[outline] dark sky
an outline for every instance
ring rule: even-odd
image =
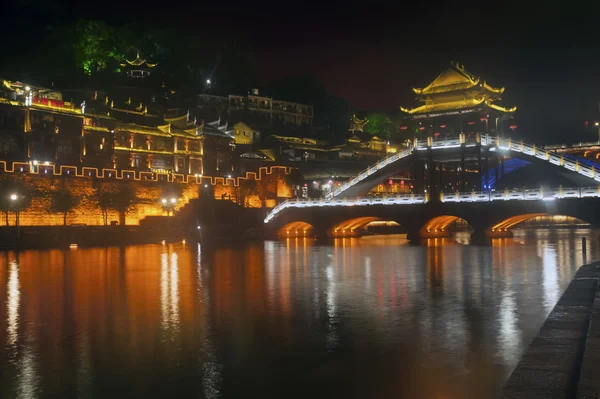
[[[14,3],[14,10],[5,11],[5,19],[35,24],[61,24],[78,18],[101,19],[116,23],[137,19],[166,26],[184,26],[202,33],[203,40],[210,42],[212,37],[235,38],[243,42],[257,54],[263,80],[268,81],[289,75],[315,73],[332,93],[347,98],[356,110],[394,110],[400,105],[415,105],[410,86],[424,86],[446,67],[451,60],[458,61],[474,74],[482,77],[493,85],[506,87],[503,104],[519,106],[517,116],[521,133],[537,141],[568,141],[582,132],[584,121],[600,117],[600,3],[593,1],[559,1],[481,2],[423,1],[382,3],[370,1],[323,4],[290,0],[246,2],[244,6],[233,2],[188,3],[173,1],[158,6],[148,1],[61,2],[31,0]]]

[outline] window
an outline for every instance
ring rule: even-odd
[[[15,152],[15,153],[19,151],[19,147],[17,145],[15,140],[13,139],[9,139],[4,141],[0,141],[0,152],[8,153],[9,152]]]
[[[56,149],[57,153],[62,154],[72,154],[72,144],[70,141],[64,140],[59,140]]]
[[[133,154],[132,157],[132,167],[139,168],[144,166],[144,158],[142,154]]]

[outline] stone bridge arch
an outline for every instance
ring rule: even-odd
[[[460,220],[464,221],[470,225],[470,224],[467,220],[460,216],[452,215],[439,215],[441,216],[436,216],[428,220],[423,224],[419,230],[419,234],[420,238],[436,238],[449,237],[450,233],[449,229],[453,223]]]
[[[509,238],[513,236],[512,229],[520,224],[541,216],[568,216],[583,222],[590,223],[593,227],[595,222],[582,219],[579,217],[568,215],[553,213],[526,213],[509,217],[495,224],[485,231],[487,237],[492,238]]]
[[[397,222],[407,234],[407,239],[416,243],[422,238],[449,236],[448,227],[456,220],[463,219],[470,225],[473,231],[471,239],[480,239],[495,236],[508,236],[511,228],[534,217],[544,215],[564,215],[585,221],[596,227],[600,227],[600,198],[574,198],[545,201],[526,201],[512,200],[483,202],[435,203],[400,205],[344,206],[293,208],[287,209],[265,225],[271,236],[277,235],[284,228],[290,231],[289,236],[309,237],[314,236],[321,238],[330,237],[329,231],[336,226],[346,226],[341,228],[355,230],[374,220],[393,221]],[[490,234],[493,227],[495,234]]]
[[[315,229],[313,225],[304,221],[299,220],[287,223],[278,229],[276,235],[281,238],[311,237],[315,236]]]

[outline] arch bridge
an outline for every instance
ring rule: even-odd
[[[438,194],[437,189],[436,162],[455,162],[460,174],[461,188],[465,190],[465,162],[470,161],[475,163],[479,175],[488,178],[490,171],[490,163],[487,158],[493,159],[495,163],[495,182],[500,179],[499,173],[504,174],[504,157],[520,158],[530,163],[547,165],[559,172],[563,172],[578,180],[577,184],[588,181],[584,185],[596,185],[600,183],[599,164],[584,158],[578,158],[566,153],[560,154],[549,149],[518,141],[484,134],[478,134],[470,138],[462,134],[458,138],[435,140],[430,137],[426,140],[416,140],[402,150],[377,162],[334,190],[328,197],[337,199],[347,197],[364,196],[373,188],[388,178],[397,174],[402,170],[411,169],[415,180],[415,190],[421,193]]]
[[[559,215],[572,217],[588,223],[595,227],[600,227],[600,188],[581,189],[577,188],[569,189],[510,191],[498,193],[483,192],[459,193],[440,197],[440,201],[430,201],[426,195],[410,195],[375,198],[297,200],[288,201],[280,205],[265,220],[265,225],[270,234],[282,237],[347,237],[360,235],[365,226],[375,221],[392,221],[401,225],[406,232],[408,240],[415,241],[423,238],[446,237],[450,236],[450,230],[455,222],[462,219],[472,227],[472,238],[477,239],[512,236],[512,228],[524,222],[539,216]]]

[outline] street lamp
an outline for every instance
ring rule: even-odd
[[[165,198],[162,198],[161,201],[163,208],[163,209],[167,211],[168,216],[170,211],[174,217],[174,212],[175,206],[177,202],[177,198],[173,197],[169,199]]]
[[[15,204],[15,217],[16,215],[15,223],[17,227],[17,238],[20,239],[20,228],[19,213],[19,209],[16,203],[19,198],[19,197],[16,193],[12,193],[14,194],[11,194],[9,198],[10,198],[11,202]]]
[[[600,122],[595,122],[595,125],[597,129],[598,137],[598,141],[600,144]]]

